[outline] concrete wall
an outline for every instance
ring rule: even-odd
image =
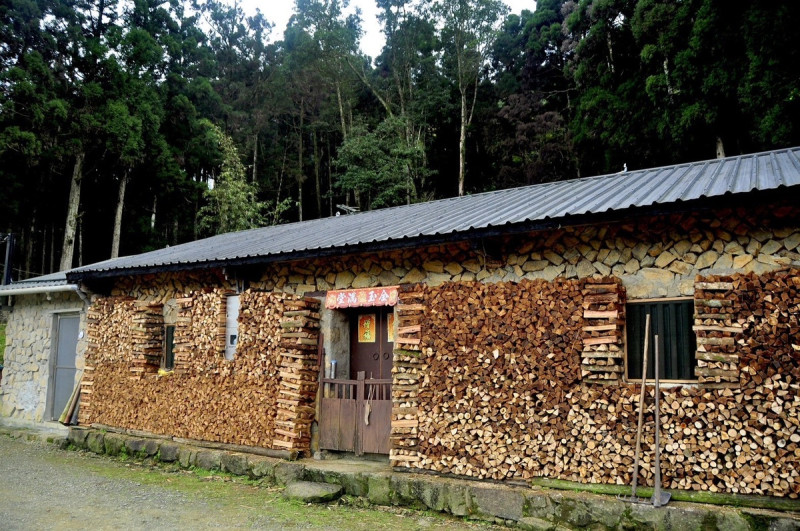
[[[0,384],[0,416],[22,423],[39,423],[51,420],[47,410],[51,371],[54,354],[54,348],[51,341],[54,335],[54,315],[61,313],[81,313],[80,331],[85,331],[85,315],[82,302],[75,292],[58,293],[16,296],[6,330],[5,366]],[[86,341],[85,335],[78,343],[76,361],[76,384],[83,370]]]

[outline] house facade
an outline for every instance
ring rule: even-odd
[[[647,335],[650,380],[658,357],[661,392],[662,467],[666,488],[793,497],[798,496],[800,313],[800,158],[794,149],[742,157],[532,187],[232,234],[68,271],[67,282],[93,293],[85,318],[85,354],[81,358],[79,422],[200,440],[313,454],[320,451],[386,454],[393,467],[496,480],[520,480],[545,477],[592,483],[627,484],[631,479],[645,339]],[[652,482],[654,427],[653,386],[647,391],[643,452],[645,482]],[[16,385],[2,395],[4,415],[19,415]],[[20,372],[20,365],[7,355],[7,371]],[[10,327],[9,345],[25,339]]]

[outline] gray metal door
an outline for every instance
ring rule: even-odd
[[[76,368],[75,363],[79,329],[79,315],[58,315],[56,326],[57,331],[55,361],[52,379],[53,390],[51,396],[51,416],[54,420],[58,418],[64,410],[74,389]]]

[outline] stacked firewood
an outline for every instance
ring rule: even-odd
[[[705,281],[699,276],[695,284],[695,318],[693,330],[695,331],[697,344],[695,376],[706,387],[730,387],[739,385],[739,356],[735,342],[736,336],[742,333],[743,329],[738,319],[741,313],[741,306],[739,298],[739,290],[735,290],[735,284],[732,277],[716,277],[716,281]]]
[[[239,340],[233,362],[224,359],[223,336],[218,333],[199,333],[205,322],[213,327],[221,321],[220,314],[224,315],[224,290],[191,292],[179,300],[180,310],[175,336],[178,347],[175,374],[160,377],[150,373],[131,381],[129,376],[132,351],[129,345],[126,356],[105,356],[94,372],[94,407],[82,410],[82,424],[96,423],[185,438],[271,448],[308,450],[316,384],[316,339],[319,317],[317,300],[295,299],[290,295],[246,291],[242,295],[239,319]],[[102,298],[99,311],[90,324],[90,334],[112,341],[107,323],[121,321],[128,330],[136,314],[132,300]],[[121,324],[112,327],[112,332],[122,328]],[[144,301],[139,308],[151,308]]]
[[[391,436],[390,462],[392,466],[409,467],[419,460],[417,452],[419,428],[419,394],[420,380],[427,369],[423,364],[420,346],[424,317],[425,286],[421,284],[400,285],[399,302],[395,309],[398,324],[395,340],[392,374],[392,392],[393,404],[391,422]]]
[[[160,366],[163,351],[164,331],[163,305],[146,301],[136,301],[134,305],[134,311],[131,328],[133,345],[132,352],[131,372],[133,376],[140,376],[144,374],[157,372]]]
[[[535,440],[545,435],[559,441],[563,438],[566,394],[579,382],[583,316],[581,284],[577,281],[559,279],[551,283],[544,281],[523,281],[518,284],[451,283],[428,289],[427,308],[423,328],[423,351],[426,368],[419,392],[419,460],[416,466],[446,473],[496,479],[517,476],[529,477],[533,470],[545,464],[545,455],[533,452]]]
[[[95,382],[95,371],[96,367],[112,363],[123,362],[127,364],[131,359],[133,348],[132,320],[134,312],[134,300],[126,297],[107,297],[94,300],[87,313],[87,336],[88,342],[85,357],[85,363],[84,374],[81,381],[79,419],[79,423],[86,423],[91,416],[93,410]]]
[[[616,383],[624,373],[624,364],[625,291],[620,281],[612,276],[603,278],[587,278],[582,289],[583,301],[583,315],[585,324],[582,329],[583,343],[581,374],[587,382],[598,383]]]
[[[315,415],[314,401],[317,395],[319,367],[319,315],[320,302],[312,298],[287,299],[283,302],[285,308],[280,325],[282,329],[279,356],[279,382],[273,446],[277,449],[308,451],[310,447],[311,426]]]
[[[224,364],[226,317],[226,296],[231,293],[223,289],[210,289],[190,292],[177,300],[179,310],[174,339],[174,370],[179,374],[204,372],[219,373],[230,368]]]

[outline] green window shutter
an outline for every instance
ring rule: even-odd
[[[694,308],[692,300],[679,300],[658,302],[628,303],[626,310],[627,336],[627,373],[629,379],[641,379],[642,352],[644,339],[645,319],[648,313],[651,317],[651,329],[649,341],[650,349],[648,368],[648,379],[654,378],[654,346],[655,336],[659,335],[660,369],[660,378],[667,380],[695,380],[694,369],[696,365],[695,353],[696,349],[696,338],[692,329]]]
[[[175,326],[167,326],[165,330],[164,359],[164,369],[171,370],[174,368],[174,338]]]

